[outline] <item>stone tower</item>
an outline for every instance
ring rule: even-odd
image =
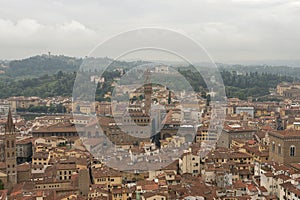
[[[10,190],[16,183],[17,185],[17,172],[16,153],[16,139],[15,128],[12,117],[11,110],[9,110],[8,115],[7,122],[5,126],[5,137],[4,141],[5,147],[5,159],[7,178],[7,188]]]
[[[87,169],[81,169],[79,172],[79,176],[78,185],[80,193],[80,194],[86,197],[88,196],[90,184],[90,179],[89,170]]]
[[[144,107],[145,113],[149,115],[150,117],[150,111],[152,99],[151,100],[152,92],[152,85],[150,79],[150,71],[148,68],[147,70],[144,75],[145,75],[144,89],[145,101],[145,105]]]

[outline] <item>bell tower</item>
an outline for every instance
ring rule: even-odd
[[[9,110],[8,115],[7,122],[5,126],[5,137],[4,141],[5,147],[5,162],[6,166],[7,182],[7,187],[10,191],[15,184],[17,184],[17,171],[16,152],[16,139],[15,128],[12,117],[11,110]]]
[[[145,104],[144,108],[146,115],[147,113],[149,117],[150,115],[149,111],[150,113],[152,98],[151,100],[152,90],[152,86],[151,82],[150,77],[151,74],[149,69],[147,69],[147,70],[144,74],[145,78],[144,85]]]

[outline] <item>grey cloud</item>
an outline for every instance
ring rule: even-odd
[[[49,50],[54,53],[78,56],[84,56],[95,46],[100,42],[117,33],[139,27],[156,26],[169,28],[182,31],[204,45],[215,60],[225,62],[230,60],[297,59],[300,48],[300,40],[298,36],[300,32],[299,22],[300,18],[300,1],[292,0],[222,0],[182,1],[176,0],[156,1],[144,0],[146,1],[133,0],[123,1],[119,0],[93,1],[74,0],[54,1],[45,1],[31,0],[23,2],[13,0],[1,2],[0,15],[0,58],[20,58],[31,54],[44,53]]]

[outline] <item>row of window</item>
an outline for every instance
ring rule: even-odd
[[[292,157],[294,157],[296,153],[296,147],[293,145],[291,145],[289,149],[289,155]],[[282,154],[282,148],[280,144],[278,144],[278,148],[277,152],[278,154]],[[272,152],[275,152],[276,146],[275,148],[275,144],[276,143],[272,142]]]
[[[34,165],[47,165],[47,162],[33,162]]]
[[[124,119],[123,121],[124,123],[128,122],[129,123],[136,122],[134,123],[139,122],[137,123],[142,122],[150,122],[150,119],[148,118],[146,119],[133,119],[135,120],[126,119],[128,120]]]
[[[49,188],[58,188],[61,186],[57,185],[48,185],[48,189]],[[37,189],[44,188],[46,188],[47,186],[44,185],[43,187],[40,186],[36,186]]]
[[[99,178],[98,177],[97,182],[101,182],[106,181],[106,178]],[[109,181],[113,182],[114,180],[114,178],[108,178],[108,182]]]
[[[12,168],[15,168],[15,165],[13,163]],[[7,168],[10,168],[10,165],[7,165]]]
[[[61,175],[63,175],[63,172],[61,171],[58,173]],[[66,175],[67,173],[67,171],[64,171],[64,175]],[[72,173],[72,171],[68,171],[68,174],[70,174]]]
[[[33,158],[34,161],[40,160],[39,161],[43,160],[46,161],[48,159],[46,158]]]
[[[10,158],[10,154],[11,153],[7,152],[7,158]],[[13,151],[11,155],[13,158],[15,155],[15,153]]]
[[[70,181],[71,177],[72,176],[60,176],[59,179],[61,180],[65,180],[69,179]]]
[[[14,141],[11,141],[11,145],[10,146],[10,141],[7,141],[7,143],[6,147],[8,148],[12,147],[10,148],[14,148],[15,146],[15,145]]]

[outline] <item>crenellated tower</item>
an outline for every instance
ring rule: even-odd
[[[147,69],[147,70],[144,74],[145,78],[144,85],[145,104],[144,109],[146,114],[151,115],[149,112],[150,112],[152,99],[151,97],[152,95],[152,86],[151,82],[150,77],[151,74],[149,69]]]

